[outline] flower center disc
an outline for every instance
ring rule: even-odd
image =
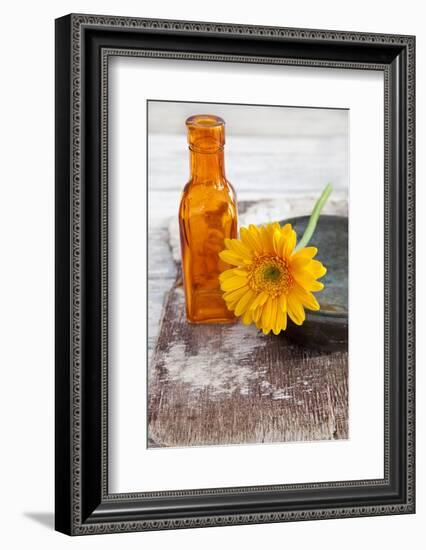
[[[282,274],[281,270],[277,267],[273,265],[270,265],[265,268],[263,273],[265,280],[269,280],[271,282],[276,282],[280,280],[282,275]]]
[[[258,257],[253,266],[250,273],[248,282],[250,287],[254,292],[259,293],[263,291],[274,297],[277,297],[288,290],[292,280],[285,260],[278,257],[268,256]]]

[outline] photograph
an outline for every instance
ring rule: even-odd
[[[147,175],[148,237],[147,257],[148,351],[147,448],[156,448],[349,440],[348,285],[349,109],[294,106],[208,103],[149,99],[147,103]]]

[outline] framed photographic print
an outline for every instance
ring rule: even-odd
[[[70,535],[414,513],[414,309],[415,37],[405,36],[72,14],[56,20],[56,529]]]

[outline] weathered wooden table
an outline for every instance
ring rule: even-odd
[[[180,447],[197,445],[259,443],[344,439],[348,438],[348,357],[346,352],[325,353],[299,347],[291,343],[285,336],[264,335],[253,326],[247,327],[238,322],[234,325],[191,325],[186,322],[183,291],[181,283],[177,229],[173,220],[169,228],[168,252],[174,259],[174,280],[168,279],[169,287],[165,295],[161,319],[152,350],[149,372],[148,411],[148,446],[153,447]],[[272,207],[269,201],[240,203],[243,224],[248,223],[250,216],[269,216]],[[341,213],[345,208],[345,201],[335,201],[333,211]],[[296,199],[291,210],[297,212]]]
[[[167,295],[162,328],[152,359],[152,369],[149,386],[149,446],[177,446],[343,439],[348,437],[347,405],[348,401],[348,365],[346,353],[321,354],[294,346],[284,336],[264,335],[253,327],[247,327],[239,323],[234,325],[189,325],[185,319],[183,289],[177,285]]]

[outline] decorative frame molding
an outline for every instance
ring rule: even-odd
[[[178,21],[73,14],[56,20],[56,428],[56,529],[74,535],[223,525],[414,513],[414,321],[415,79],[415,37],[405,36]],[[385,404],[384,479],[374,480],[148,493],[108,494],[107,442],[108,366],[108,211],[108,59],[112,56],[124,56],[324,67],[383,71],[385,94],[385,320]],[[172,501],[178,497],[188,500],[188,508],[178,512]],[[203,512],[207,505],[216,512]]]

